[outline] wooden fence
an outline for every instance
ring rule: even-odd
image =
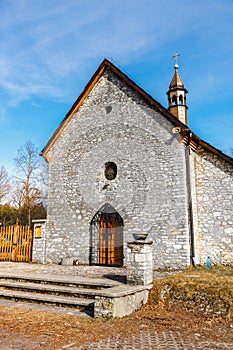
[[[7,226],[0,226],[0,261],[5,261],[30,262],[32,258],[32,249],[33,233],[29,226],[22,226],[17,223],[15,225]]]

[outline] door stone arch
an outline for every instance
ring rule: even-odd
[[[90,225],[91,244],[90,251],[90,264],[94,265],[115,266],[123,266],[123,229],[124,223],[122,217],[108,202],[99,209],[92,219]]]

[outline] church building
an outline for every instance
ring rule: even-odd
[[[73,259],[81,264],[113,266],[126,266],[127,243],[143,235],[153,242],[153,268],[184,268],[192,264],[205,264],[208,255],[214,264],[233,264],[233,159],[198,137],[188,126],[187,91],[179,74],[177,63],[167,92],[168,100],[168,108],[164,107],[109,61],[105,58],[50,139],[41,154],[49,163],[48,207],[46,227],[42,235],[33,242],[33,260],[45,263],[60,263],[64,258]]]

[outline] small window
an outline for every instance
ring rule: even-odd
[[[183,96],[181,95],[179,95],[179,105],[183,105]]]
[[[35,238],[42,238],[42,226],[36,226],[35,231]]]
[[[117,172],[117,165],[113,162],[109,162],[105,163],[105,171],[104,173],[107,180],[112,180],[116,178]]]

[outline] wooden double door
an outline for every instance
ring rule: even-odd
[[[108,266],[123,266],[123,220],[118,212],[115,211],[113,207],[109,204],[105,204],[96,215],[95,221],[96,233],[95,232],[96,238],[95,242],[97,246],[93,248],[97,253],[97,259],[96,264]]]

